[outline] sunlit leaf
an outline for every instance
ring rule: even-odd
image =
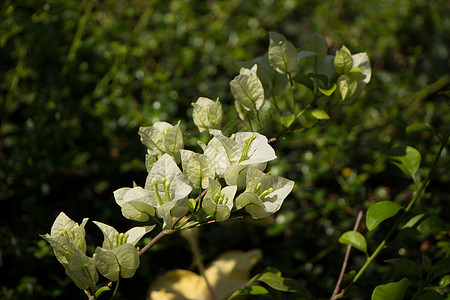
[[[338,241],[343,244],[348,244],[361,251],[365,253],[367,253],[367,245],[365,237],[360,233],[356,231],[348,231],[346,232],[340,236]]]
[[[403,279],[399,281],[377,286],[374,290],[372,294],[371,300],[399,300],[403,299],[405,293],[408,286],[409,286],[410,282],[407,278],[403,278]]]
[[[311,114],[317,119],[323,120],[324,119],[328,119],[330,118],[328,114],[322,109],[318,108],[316,108],[311,111]]]
[[[366,224],[369,231],[375,229],[379,224],[385,220],[390,218],[397,214],[397,213],[402,207],[398,204],[394,202],[390,201],[383,201],[372,204],[369,208],[367,212],[366,220]]]
[[[254,295],[252,296],[263,295],[268,295],[269,293],[267,289],[261,286],[255,285],[250,285],[252,286],[247,286],[240,289],[234,292],[231,296],[226,299],[229,300],[230,300],[235,298],[239,296]]]
[[[352,68],[353,64],[353,61],[350,50],[344,46],[342,46],[341,49],[337,50],[334,60],[334,65],[335,69],[338,74],[345,74],[349,73]]]
[[[349,98],[354,94],[356,90],[358,85],[357,81],[352,79],[350,76],[346,75],[340,75],[337,81],[337,89],[339,92],[341,96],[342,101],[343,101]]]
[[[390,150],[387,156],[391,161],[394,164],[406,175],[414,179],[420,165],[421,160],[421,156],[418,150],[412,147],[408,146],[406,147],[397,147]]]
[[[333,84],[331,88],[327,89],[322,89],[324,88],[318,87],[318,88],[320,92],[327,96],[331,96],[334,92],[336,90],[337,86],[336,84]]]
[[[261,260],[262,254],[260,250],[255,249],[247,252],[239,251],[228,251],[219,256],[205,271],[205,275],[214,293],[215,299],[220,300],[227,299],[232,293],[246,285],[248,281],[249,272],[254,265]],[[150,299],[154,300],[167,299],[177,300],[188,299],[210,299],[210,293],[203,277],[187,270],[174,270],[168,272],[151,284]]]
[[[403,227],[404,228],[410,228],[416,225],[418,221],[420,221],[424,215],[425,214],[420,214],[418,215],[417,215],[411,218]]]
[[[427,123],[418,123],[410,125],[405,129],[407,134],[414,132],[423,131],[427,131],[433,134],[434,135],[436,135],[436,132],[432,125],[431,125]]]

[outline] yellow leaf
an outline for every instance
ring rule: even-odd
[[[205,274],[213,290],[214,294],[216,300],[220,300],[225,299],[235,291],[245,286],[249,279],[249,273],[253,266],[261,260],[262,254],[258,248],[247,252],[239,251],[229,251],[222,254],[206,269]],[[185,270],[174,270],[166,273],[151,285],[151,289],[149,299],[154,300],[183,300],[187,299],[198,300],[211,300],[205,279],[198,274]]]

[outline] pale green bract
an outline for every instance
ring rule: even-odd
[[[192,188],[186,175],[181,172],[171,155],[165,154],[159,158],[152,168],[146,179],[145,189],[148,194],[151,205],[156,208],[157,215],[164,220],[163,229],[169,229],[173,227],[172,217],[183,217],[188,211],[188,203],[187,198],[192,189]]]
[[[270,64],[269,60],[268,51],[264,55],[256,58],[251,61],[237,63],[241,66],[248,69],[252,68],[257,63],[257,75],[261,82],[263,86],[265,98],[269,98],[280,95],[285,89],[288,83],[288,78],[286,74],[280,73],[276,71]]]
[[[144,189],[141,187],[136,187],[132,188],[122,188],[114,191],[114,197],[116,202],[121,208],[122,213],[125,218],[132,220],[143,222],[148,221],[150,217],[155,215],[154,202],[151,200],[149,191]]]
[[[219,144],[215,143],[212,147],[213,151],[208,151],[209,143],[204,155],[211,157],[211,160],[217,162],[214,164],[220,166],[220,173],[216,170],[217,176],[223,176],[228,185],[237,185],[239,190],[245,186],[247,169],[250,166],[260,170],[264,170],[267,162],[276,158],[274,149],[269,145],[266,137],[256,132],[239,132],[234,135],[234,140],[223,135],[222,131],[214,130],[210,132],[219,142]],[[212,155],[222,153],[222,155]],[[221,145],[223,150],[220,149]]]
[[[198,153],[188,150],[181,150],[180,153],[181,154],[182,168],[184,173],[187,177],[194,188],[202,188],[206,189],[209,185],[209,178],[215,178],[215,171],[213,165],[210,161],[206,155]]]
[[[147,148],[149,154],[158,158],[166,153],[174,157],[178,163],[180,159],[179,154],[179,150],[184,148],[184,144],[181,130],[178,123],[174,126],[166,122],[157,122],[150,127],[140,127],[138,133],[141,137],[141,141]]]
[[[133,276],[139,266],[139,256],[137,251],[135,247],[130,244],[126,243],[122,245],[117,247],[110,250],[98,247],[96,249],[93,258],[96,266],[98,270],[101,274],[107,278],[112,281],[117,281],[120,277],[125,278],[129,278]]]
[[[342,100],[350,103],[358,97],[362,92],[365,86],[370,82],[371,76],[371,65],[367,53],[360,53],[349,56],[351,53],[344,45],[336,54],[334,61],[334,65],[336,72],[340,75],[337,80],[337,90],[338,90]]]
[[[245,119],[245,112],[254,112],[260,109],[264,102],[264,89],[262,84],[260,80],[257,75],[257,65],[255,64],[251,69],[241,68],[240,70],[240,74],[235,77],[230,83],[231,92],[236,102],[236,108],[238,109],[239,115],[241,119]]]
[[[213,179],[209,177],[209,188],[202,202],[202,207],[207,214],[211,216],[214,216],[216,220],[220,221],[224,221],[228,219],[231,211],[233,207],[233,201],[237,190],[237,186],[228,186],[221,189],[220,183]]]
[[[50,234],[40,235],[43,238],[49,242],[53,249],[57,259],[65,268],[69,267],[71,259],[78,249],[84,253],[86,252],[85,230],[85,226],[89,218],[85,218],[80,225],[69,218],[65,213],[61,212],[55,220],[52,226]]]
[[[214,101],[208,98],[204,97],[199,97],[197,101],[191,105],[194,107],[193,114],[193,119],[194,123],[198,128],[200,132],[206,132],[212,129],[220,129],[223,115],[223,111],[222,106],[219,100]]]
[[[104,240],[102,246],[105,250],[110,250],[120,245],[115,245],[117,239],[117,235],[121,236],[116,229],[111,226],[97,221],[92,221],[102,232],[104,236]],[[127,238],[124,242],[135,246],[144,235],[154,229],[155,225],[150,226],[145,226],[135,227],[129,230],[123,235]]]
[[[247,185],[245,191],[236,198],[236,208],[238,209],[245,208],[248,213],[255,219],[267,217],[279,210],[284,200],[292,190],[294,185],[293,181],[281,177],[268,175],[265,174],[261,171],[250,167],[247,173]]]
[[[77,250],[73,256],[68,267],[65,271],[67,276],[71,278],[73,282],[77,285],[77,287],[83,290],[89,288],[93,291],[97,290],[96,284],[99,278],[93,259],[93,258],[86,256],[81,250]]]

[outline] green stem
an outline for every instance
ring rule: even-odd
[[[426,187],[429,183],[440,156],[448,141],[449,137],[448,135],[444,140],[436,156],[432,166],[429,171],[425,180],[419,184],[417,191],[415,193],[413,198],[408,205],[404,211],[398,219],[385,238],[379,245],[373,253],[368,258],[365,263],[358,272],[355,276],[350,284],[345,288],[344,292],[350,288],[354,283],[356,283],[370,264],[377,256],[386,245],[389,240],[396,231],[401,222],[404,218],[406,214],[410,211],[413,206],[421,196]]]
[[[296,114],[295,101],[295,96],[294,94],[295,88],[292,77],[290,73],[287,73],[288,78],[291,86],[291,96],[292,100],[291,101],[291,105],[292,111],[294,115]]]
[[[92,11],[92,9],[94,1],[89,1],[87,5],[84,13],[81,17],[79,21],[77,29],[75,34],[65,63],[61,71],[60,77],[64,77],[68,71],[69,64],[73,61],[75,60],[76,54],[77,51],[81,44],[82,35],[83,35],[86,23],[89,18]]]
[[[113,299],[116,294],[117,293],[120,281],[120,276],[119,276],[118,280],[117,280],[115,288],[112,297],[111,295],[111,300]],[[120,272],[118,273],[120,274]]]

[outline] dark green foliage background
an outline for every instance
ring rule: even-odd
[[[301,280],[316,297],[329,297],[337,279],[345,248],[336,241],[340,234],[351,229],[363,198],[366,206],[386,198],[403,204],[411,197],[408,180],[383,156],[391,146],[412,145],[422,153],[422,177],[432,163],[438,140],[426,132],[405,135],[404,127],[417,122],[430,122],[442,136],[449,132],[450,6],[445,0],[425,1],[418,0],[258,1],[146,1],[142,0],[66,1],[5,0],[0,3],[0,296],[5,299],[80,298],[84,296],[65,275],[48,245],[37,235],[48,231],[60,210],[79,223],[85,217],[107,223],[124,232],[135,224],[123,218],[112,196],[114,189],[145,181],[144,157],[145,147],[139,143],[137,129],[159,120],[174,123],[181,119],[186,133],[185,143],[191,147],[197,133],[191,119],[191,103],[199,97],[220,98],[227,112],[224,125],[232,131],[235,117],[233,100],[228,85],[240,68],[233,63],[260,56],[267,50],[269,29],[282,33],[299,48],[311,33],[318,31],[326,37],[332,54],[344,44],[354,53],[367,51],[372,63],[373,77],[364,94],[354,103],[331,113],[331,120],[273,144],[279,158],[270,167],[274,172],[296,181],[296,187],[278,214],[262,221],[235,220],[202,228],[201,245],[206,264],[224,250],[262,248],[265,258],[256,271],[268,266],[278,267],[285,276]],[[165,271],[174,268],[194,269],[187,243],[177,235],[168,237],[143,257],[135,278],[123,281],[120,290],[121,299],[144,299],[149,284]],[[361,280],[358,299],[367,299],[374,286],[401,278],[382,260],[399,256],[400,247],[404,256],[419,261],[422,252],[435,259],[450,255],[448,233],[399,240],[379,257]],[[449,221],[448,155],[445,151],[424,201],[417,208]],[[89,222],[87,232],[90,254],[102,242],[99,230]],[[354,250],[348,268],[360,267],[362,259]],[[379,229],[368,243],[371,250],[383,235]],[[277,133],[268,129],[264,134],[270,138]]]

